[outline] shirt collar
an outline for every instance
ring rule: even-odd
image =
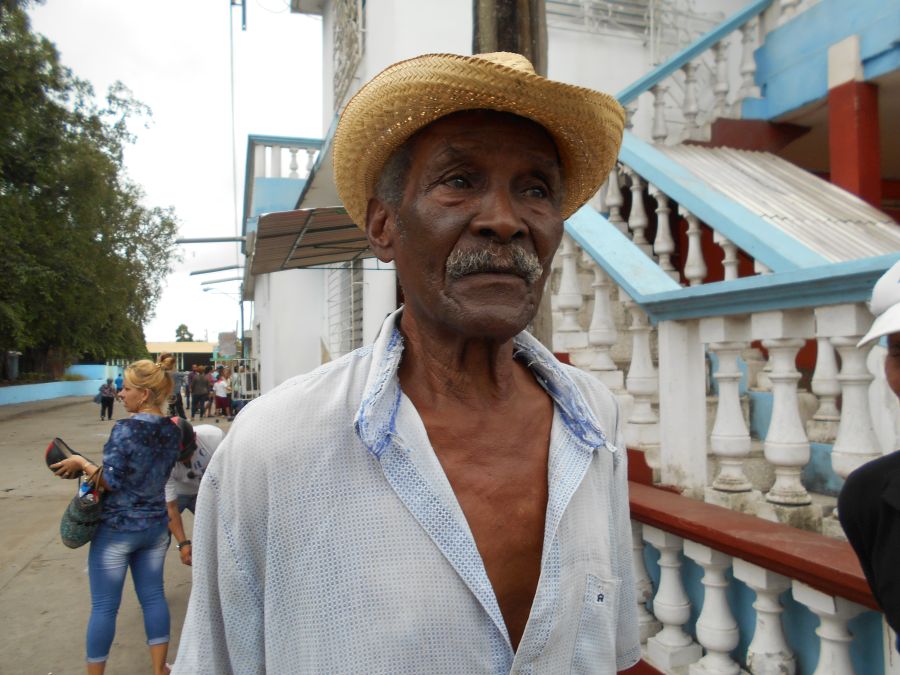
[[[396,421],[401,392],[397,372],[401,361],[404,345],[398,326],[402,307],[387,317],[371,350],[371,364],[361,402],[354,421],[356,432],[369,451],[378,459],[389,445],[391,436],[396,430]],[[515,356],[527,366],[554,401],[563,421],[575,437],[591,449],[603,446],[614,450],[575,383],[552,353],[526,331],[514,337]]]

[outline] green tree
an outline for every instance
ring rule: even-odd
[[[176,342],[192,342],[194,339],[194,335],[189,330],[186,324],[180,324],[176,329]]]
[[[98,358],[144,354],[143,325],[150,319],[161,292],[160,282],[171,269],[177,224],[173,209],[144,206],[142,190],[128,178],[123,165],[123,148],[135,140],[128,124],[150,115],[149,108],[133,99],[129,90],[119,82],[112,86],[103,104],[96,102],[91,86],[61,64],[55,47],[45,38],[33,33],[22,1],[0,0],[0,252],[0,349],[28,349],[49,370],[57,372],[78,355],[89,353]]]

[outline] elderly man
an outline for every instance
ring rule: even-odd
[[[615,161],[625,120],[619,104],[604,94],[540,78],[523,57],[503,53],[476,56],[428,55],[395,64],[367,83],[347,105],[333,141],[336,184],[349,214],[364,227],[377,258],[395,262],[405,305],[388,318],[376,343],[288,382],[247,407],[212,460],[201,488],[195,527],[194,586],[176,666],[178,673],[609,673],[632,666],[639,657],[622,423],[613,396],[592,377],[560,363],[524,330],[535,314],[566,219],[598,189]]]

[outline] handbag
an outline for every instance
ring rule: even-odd
[[[73,450],[61,439],[57,437],[52,440],[45,451],[45,462],[48,468],[54,464],[74,456],[84,457],[83,455]],[[87,460],[96,465],[97,464],[89,459]],[[75,479],[75,476],[70,477]]]
[[[101,401],[102,398],[100,393],[98,392],[94,397],[93,401],[98,404],[99,404],[103,401]]]
[[[77,493],[68,504],[60,522],[60,533],[63,544],[70,548],[77,548],[89,542],[92,538],[99,524],[102,507],[101,497],[102,495],[101,480],[103,468],[99,467],[88,479],[81,479]]]

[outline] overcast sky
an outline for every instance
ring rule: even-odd
[[[229,0],[46,0],[45,4],[31,8],[32,28],[55,43],[63,61],[78,77],[90,81],[101,99],[111,83],[120,80],[132,90],[135,98],[150,106],[153,112],[150,129],[137,128],[139,139],[125,154],[129,176],[144,188],[146,206],[174,206],[181,223],[181,237],[234,236],[238,225],[234,206],[242,204],[247,135],[256,134],[322,138],[321,71],[321,21],[316,17],[288,13],[288,0],[247,0],[247,32],[241,32],[239,7],[231,9]],[[173,274],[159,279],[165,288],[154,319],[144,328],[148,341],[175,340],[175,327],[184,322],[197,338],[215,341],[219,332],[235,330],[239,319],[238,282],[217,284],[214,292],[204,292],[200,281],[237,276],[235,271],[191,277],[188,272],[238,263],[238,247],[230,244],[198,244],[179,247],[183,258]],[[234,191],[229,21],[233,30],[237,195]],[[246,327],[251,326],[248,303],[245,316]]]

